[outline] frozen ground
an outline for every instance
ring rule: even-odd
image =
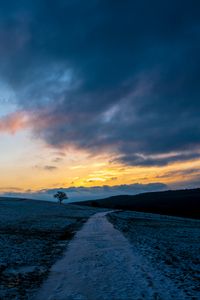
[[[102,210],[70,205],[64,206],[46,202],[25,200],[10,200],[0,199],[0,300],[7,300],[108,300],[179,300],[200,299],[199,290],[200,269],[199,256],[200,221],[135,212],[121,211],[109,213],[102,212]],[[76,230],[77,234],[70,240]],[[81,227],[85,220],[85,224]]]
[[[200,223],[198,221],[182,220],[178,218],[172,218],[156,216],[148,214],[123,212],[110,214],[108,218],[121,230],[126,233],[127,238],[108,221],[105,212],[95,214],[88,220],[70,243],[66,252],[62,259],[57,262],[52,268],[48,279],[42,286],[34,300],[139,300],[143,299],[150,300],[171,300],[198,299],[197,286],[198,274],[198,239]],[[174,267],[170,269],[172,262],[178,260],[178,262]],[[184,272],[181,279],[177,276],[182,272]],[[173,257],[170,251],[174,247]],[[181,247],[183,252],[180,252]]]
[[[74,232],[81,228],[81,225],[97,210],[84,207],[69,205],[60,205],[53,203],[39,201],[8,199],[0,198],[0,300],[15,300],[30,299],[31,295],[37,290],[43,279],[47,277],[51,265],[56,261],[66,247],[70,238],[72,237]]]
[[[167,299],[182,299],[175,292],[173,296],[173,287],[185,297],[183,299],[200,299],[200,221],[196,220],[142,213],[123,211],[109,214],[108,218],[118,230],[120,230],[129,241],[133,252],[139,254],[143,262],[143,268],[149,278],[151,286],[157,290],[158,296],[152,299],[165,299],[165,297],[161,295],[157,289],[157,278],[161,285],[162,281],[166,282],[163,286],[163,291],[167,293],[171,290],[167,283],[168,282],[172,282],[171,289],[172,294]],[[148,299],[152,298],[144,298]]]

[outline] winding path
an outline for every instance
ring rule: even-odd
[[[85,224],[70,243],[62,259],[57,262],[52,268],[49,277],[39,291],[36,300],[123,300],[160,299],[164,300],[177,299],[185,300],[185,296],[166,278],[147,265],[143,258],[136,252],[125,237],[118,231],[113,226],[106,218],[106,212],[93,215]]]

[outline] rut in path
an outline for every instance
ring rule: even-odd
[[[123,235],[123,234],[116,230],[106,217],[107,212],[94,214],[85,224],[70,243],[62,259],[57,262],[52,268],[49,277],[39,291],[36,300],[139,300],[144,299],[148,300],[159,299],[165,300],[176,299],[186,300],[185,295],[170,281],[162,274],[158,272],[147,263],[143,257],[138,254]]]

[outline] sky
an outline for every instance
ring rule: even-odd
[[[55,190],[62,188],[74,199],[96,198],[114,194],[131,193],[170,189],[199,187],[200,171],[200,54],[200,1],[171,0],[167,1],[153,0],[127,1],[101,0],[56,0],[8,0],[0,2],[0,194],[5,195],[27,195],[33,198],[50,198]]]

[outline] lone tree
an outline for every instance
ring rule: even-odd
[[[54,196],[55,199],[56,197],[61,205],[62,201],[66,200],[67,198],[68,200],[68,197],[66,193],[62,191],[58,191]]]

